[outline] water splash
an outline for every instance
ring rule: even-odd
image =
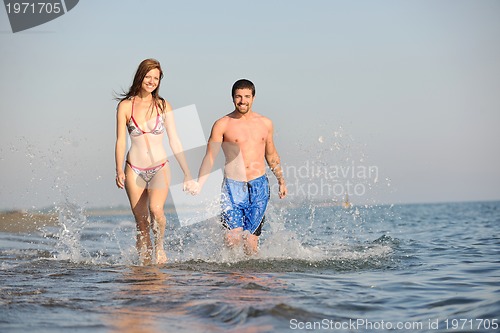
[[[293,200],[307,200],[312,201],[316,204],[330,205],[341,204],[348,198],[355,204],[366,204],[377,205],[377,197],[390,190],[390,179],[384,176],[378,165],[371,163],[366,153],[367,144],[359,142],[342,127],[335,129],[320,129],[321,135],[317,136],[317,140],[299,140],[296,151],[299,162],[291,162],[284,166],[285,176],[289,185],[289,191]]]
[[[289,199],[279,203],[273,199],[266,214],[266,224],[261,238],[259,255],[249,258],[241,250],[231,251],[223,247],[223,235],[218,217],[190,226],[174,226],[170,217],[165,244],[171,263],[201,262],[215,264],[231,265],[257,261],[261,265],[279,262],[299,262],[307,266],[344,262],[371,261],[375,263],[391,256],[395,245],[371,241],[383,235],[372,228],[371,212],[377,208],[372,205],[355,205],[346,209],[339,206],[339,197],[309,193],[301,197],[298,193],[292,193]],[[105,227],[101,220],[89,222],[88,215],[79,204],[71,203],[70,184],[64,163],[69,163],[63,149],[71,143],[61,137],[48,156],[47,152],[37,151],[34,146],[27,147],[27,156],[32,162],[36,159],[59,171],[57,177],[53,179],[53,188],[63,199],[63,204],[57,205],[59,229],[51,237],[56,240],[53,253],[55,260],[66,260],[77,263],[135,265],[138,261],[134,243],[135,233],[135,224],[131,216],[119,221],[114,220]],[[296,166],[297,178],[302,184],[316,184],[321,180],[340,183],[346,179],[354,179],[367,188],[372,189],[380,185],[382,176],[370,177],[352,171],[355,166],[367,166],[367,159],[360,145],[355,144],[354,139],[341,128],[322,135],[311,147],[303,149],[312,157],[307,165]],[[204,208],[218,211],[218,201]],[[373,192],[365,192],[367,202]],[[332,164],[338,168],[331,169]]]
[[[79,262],[91,260],[90,253],[82,246],[81,237],[82,232],[87,222],[87,218],[82,208],[75,204],[66,201],[64,204],[59,205],[56,209],[58,213],[58,222],[60,229],[58,233],[54,235],[57,240],[54,257],[59,260],[68,260],[74,262]]]
[[[72,138],[71,132],[54,138],[45,146],[24,136],[13,138],[14,142],[10,142],[7,159],[9,163],[6,171],[11,176],[6,181],[5,185],[12,188],[16,198],[14,206],[17,204],[24,205],[29,202],[32,209],[42,209],[50,205],[54,206],[58,203],[82,194],[75,193],[74,184],[86,184],[86,180],[81,181],[81,177],[86,177],[91,172],[81,173],[82,169],[75,168],[76,165],[85,165],[82,154],[78,149],[78,142]],[[73,200],[77,202],[82,200]]]
[[[258,255],[251,258],[244,255],[242,251],[229,251],[223,247],[222,233],[218,219],[184,229],[173,230],[168,242],[174,262],[194,261],[198,262],[232,264],[255,260],[260,263],[286,260],[299,261],[314,265],[324,262],[349,262],[358,261],[375,263],[390,257],[395,248],[390,244],[372,243],[386,231],[373,230],[376,221],[372,221],[372,213],[383,218],[387,212],[377,213],[376,196],[377,190],[383,186],[377,167],[371,168],[364,150],[365,146],[357,142],[341,127],[321,134],[309,147],[305,147],[304,140],[299,141],[300,150],[308,156],[301,165],[285,165],[285,173],[289,187],[289,197],[283,202],[271,201],[266,214],[266,224],[260,240],[260,251]],[[350,204],[342,207],[341,203],[346,193],[356,201],[354,205]],[[362,193],[349,192],[349,188],[344,185],[348,182],[363,189]],[[344,187],[339,193],[320,192],[324,189],[331,190],[336,184]]]
[[[292,208],[270,204],[266,216],[266,223],[260,241],[260,251],[256,256],[247,257],[241,248],[230,250],[223,246],[223,232],[217,218],[197,225],[196,228],[172,228],[166,242],[171,262],[175,264],[189,264],[190,269],[219,269],[223,267],[234,269],[250,269],[265,270],[274,268],[280,270],[303,270],[309,267],[318,267],[338,269],[348,269],[368,267],[375,268],[390,261],[395,248],[388,243],[372,242],[376,238],[370,230],[363,231],[364,225],[362,220],[372,211],[365,209],[354,209],[347,211],[339,207],[329,208],[312,206],[310,210],[303,206]]]

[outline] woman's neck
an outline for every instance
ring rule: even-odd
[[[142,92],[142,91],[138,93],[136,97],[140,99],[145,102],[154,100],[153,99],[153,97],[151,93],[147,92]]]

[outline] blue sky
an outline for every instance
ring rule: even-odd
[[[115,103],[112,92],[128,88],[137,65],[142,59],[152,57],[161,61],[165,72],[161,93],[176,108],[195,104],[206,136],[215,120],[232,110],[230,89],[233,81],[244,77],[252,80],[258,88],[253,110],[271,118],[275,124],[275,139],[280,154],[289,171],[323,165],[357,169],[377,167],[378,179],[358,174],[346,180],[364,185],[366,192],[351,199],[356,202],[392,203],[485,200],[500,200],[500,157],[497,146],[500,142],[500,32],[500,1],[256,1],[252,2],[216,1],[89,1],[82,1],[70,12],[46,24],[15,34],[11,32],[5,9],[0,9],[0,84],[2,124],[0,151],[1,180],[0,209],[45,207],[68,199],[89,207],[126,205],[126,195],[114,186]],[[303,179],[290,179],[297,184],[329,182],[322,174]],[[192,165],[193,174],[199,165]]]

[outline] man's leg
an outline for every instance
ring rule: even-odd
[[[230,248],[234,248],[240,246],[240,245],[242,241],[243,228],[242,227],[238,227],[238,228],[227,230],[225,236],[225,245]]]
[[[269,184],[266,175],[249,182],[249,201],[250,205],[245,210],[245,221],[247,226],[252,229],[255,227],[256,223],[259,223],[258,226],[252,234],[247,234],[245,238],[244,248],[246,255],[254,255],[258,253],[258,242],[265,220],[265,213],[270,197]]]
[[[263,217],[259,225],[253,234],[246,234],[244,237],[244,249],[246,254],[249,255],[256,255],[258,252],[258,248],[259,236],[261,235],[262,229],[263,226],[265,221],[265,217]]]
[[[255,235],[251,234],[247,234],[244,238],[244,250],[247,255],[256,255],[258,252],[258,241],[259,237]]]

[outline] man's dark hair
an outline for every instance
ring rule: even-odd
[[[250,81],[246,79],[240,79],[233,84],[232,91],[232,97],[234,97],[235,91],[238,89],[250,89],[252,92],[252,96],[255,96],[255,88],[254,84]]]

